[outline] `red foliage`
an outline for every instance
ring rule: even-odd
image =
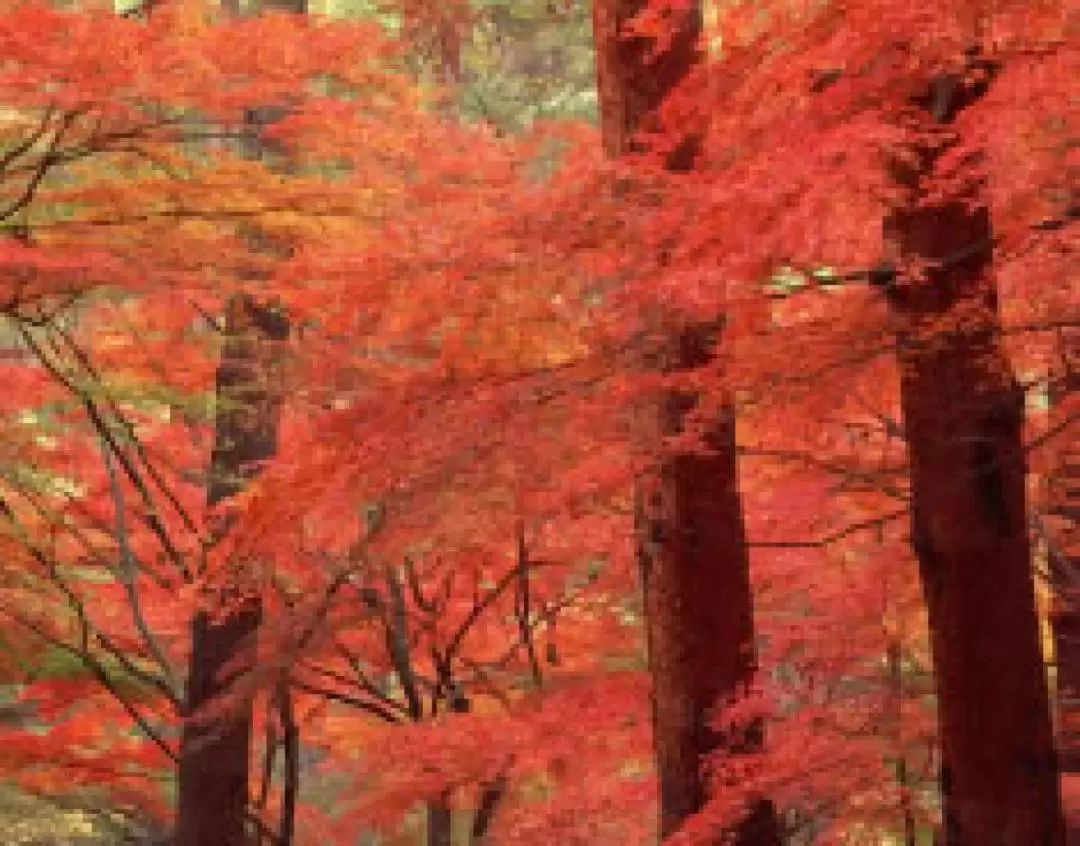
[[[668,121],[707,127],[699,168],[688,178],[661,174],[652,154],[606,162],[592,128],[549,124],[510,139],[427,112],[412,81],[392,68],[400,46],[369,24],[263,16],[225,23],[166,1],[142,21],[22,3],[0,13],[0,99],[20,120],[0,125],[4,145],[39,130],[56,144],[52,159],[32,147],[0,181],[4,222],[26,212],[32,237],[0,243],[4,319],[24,329],[44,367],[0,364],[3,449],[0,610],[6,638],[36,637],[82,657],[82,676],[28,686],[48,734],[4,730],[0,767],[38,790],[92,783],[159,816],[168,812],[145,772],[171,765],[160,747],[105,729],[145,715],[170,750],[195,604],[228,594],[239,562],[255,561],[265,604],[260,670],[242,690],[260,690],[287,670],[310,711],[305,736],[355,779],[337,820],[306,807],[311,829],[352,838],[360,821],[392,825],[414,804],[450,794],[466,807],[500,774],[512,785],[492,827],[493,843],[637,843],[652,836],[652,796],[632,550],[631,480],[672,445],[642,445],[637,411],[672,385],[703,390],[702,419],[728,394],[738,400],[742,490],[753,554],[763,677],[760,690],[717,718],[767,714],[767,750],[749,761],[710,763],[730,789],[683,834],[687,843],[740,812],[744,797],[762,792],[811,822],[820,842],[934,821],[934,727],[924,615],[905,527],[909,495],[887,309],[865,279],[879,258],[881,220],[898,195],[885,161],[914,140],[904,116],[928,77],[959,66],[973,48],[1002,65],[989,93],[951,128],[964,139],[937,163],[936,186],[956,193],[973,171],[959,163],[977,149],[990,186],[1004,322],[1017,368],[1037,376],[1050,365],[1056,325],[1075,324],[1077,78],[1080,73],[1075,17],[1063,2],[805,3],[728,3],[709,34],[723,45],[663,110]],[[224,506],[236,518],[227,537],[209,550],[204,493],[211,420],[206,410],[219,343],[212,323],[227,295],[240,289],[279,299],[293,319],[279,455],[253,487]],[[646,317],[708,319],[725,313],[724,351],[699,370],[664,379],[642,372]],[[294,109],[271,133],[298,165],[287,179],[237,153],[235,131],[245,108],[285,101]],[[247,223],[290,246],[287,259],[249,249]],[[539,183],[530,168],[554,140],[563,145],[558,169]],[[441,671],[465,689],[474,710],[451,714]],[[783,270],[802,277],[787,297],[770,296],[768,277]],[[82,296],[80,324],[66,329],[51,312]],[[664,3],[655,3],[639,29],[662,36]],[[1042,430],[1059,439],[1071,422],[1061,410]],[[410,714],[407,673],[415,674],[422,707]],[[387,644],[396,630],[409,645],[408,665]],[[28,423],[25,413],[48,406],[52,418]],[[137,695],[111,684],[117,674],[140,687]],[[524,572],[532,610],[521,615]],[[831,286],[809,275],[828,266]]]

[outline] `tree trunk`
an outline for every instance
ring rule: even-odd
[[[249,573],[239,572],[233,596],[220,594],[214,598],[228,602],[221,620],[198,611],[192,623],[192,642],[178,770],[177,846],[250,846],[249,822],[250,751],[253,727],[252,703],[247,700],[230,702],[227,711],[214,721],[197,719],[203,709],[228,701],[230,683],[254,669],[257,633],[262,617],[261,596]],[[209,508],[240,492],[265,461],[276,455],[279,415],[282,398],[278,365],[289,330],[288,318],[281,310],[245,294],[232,297],[226,308],[224,334],[226,338],[216,376],[216,415],[207,498]],[[254,159],[263,155],[267,147],[260,135],[260,128],[281,114],[282,109],[253,109],[247,114],[248,146],[245,152]],[[306,0],[267,0],[262,8],[298,13],[306,12]],[[252,249],[263,248],[257,231],[251,232]],[[237,3],[224,0],[225,10],[239,13]]]
[[[453,838],[453,811],[446,803],[438,802],[429,803],[427,815],[427,836],[426,840],[427,846],[452,846]]]
[[[1074,427],[1067,427],[1057,436],[1056,461],[1049,480],[1048,514],[1055,520],[1049,533],[1047,555],[1054,588],[1050,620],[1054,643],[1056,669],[1057,743],[1063,788],[1067,798],[1080,794],[1080,440],[1072,434]],[[1063,330],[1059,345],[1061,370],[1053,375],[1050,392],[1051,408],[1067,414],[1076,412],[1068,406],[1075,403],[1080,382],[1080,337],[1075,331]],[[1070,841],[1080,843],[1080,808],[1066,800],[1066,807]]]
[[[703,756],[723,750],[735,753],[760,750],[764,728],[759,722],[740,731],[721,733],[709,727],[709,715],[717,706],[738,696],[755,672],[754,631],[748,561],[736,475],[733,408],[728,407],[704,439],[715,455],[678,454],[666,460],[656,476],[643,480],[638,524],[639,547],[649,665],[653,684],[654,745],[660,785],[661,837],[668,837],[704,805],[710,796],[701,766]],[[736,832],[718,833],[716,843],[726,842],[724,836],[734,834],[740,846],[780,843],[776,820],[770,802],[760,800]],[[683,398],[670,397],[662,414],[660,433],[675,434],[688,407]],[[691,367],[689,356],[679,362]]]
[[[481,793],[480,800],[472,821],[470,836],[470,845],[475,846],[484,842],[488,835],[498,805],[505,799],[508,781],[507,775],[499,775],[485,786]]]
[[[246,832],[252,715],[250,702],[235,702],[228,712],[212,722],[189,721],[205,707],[221,702],[229,693],[229,680],[222,675],[227,664],[229,678],[241,677],[253,668],[261,607],[256,588],[243,573],[238,578],[238,593],[223,619],[215,622],[205,611],[195,614],[193,636],[180,755],[177,846],[243,846],[250,842]],[[273,308],[256,304],[250,296],[236,296],[227,307],[225,326],[226,341],[218,368],[216,392],[218,406],[207,501],[211,507],[242,490],[245,483],[276,450],[280,397],[274,364],[280,353],[275,350],[289,335],[286,316]]]
[[[435,79],[443,86],[456,87],[460,81],[462,36],[460,24],[455,18],[453,9],[448,10],[432,7],[424,17],[410,17],[406,22],[406,30],[421,48],[428,41]],[[426,846],[453,846],[454,813],[447,798],[428,802],[427,815]],[[448,120],[454,117],[457,108],[456,97],[458,92],[454,91],[441,105],[441,112]],[[468,709],[452,703],[450,709],[456,711]]]
[[[704,437],[711,454],[680,454],[664,458],[657,473],[639,483],[638,530],[649,666],[653,685],[653,732],[660,791],[660,835],[666,839],[706,804],[710,794],[702,768],[702,758],[725,749],[736,754],[760,749],[763,731],[760,724],[721,734],[708,725],[713,709],[738,696],[755,672],[754,629],[748,558],[737,479],[734,407],[727,405]],[[655,111],[701,59],[696,45],[702,28],[700,3],[689,3],[669,49],[654,61],[649,60],[650,41],[619,37],[623,26],[645,6],[644,0],[594,0],[594,31],[603,138],[608,155],[618,156],[635,149],[634,132],[656,127]],[[671,371],[690,369],[707,364],[715,334],[715,322],[705,326],[684,326],[670,332],[654,366]],[[770,801],[758,800],[741,826],[716,834],[716,842],[758,846],[780,842],[776,817]],[[661,401],[649,425],[649,438],[655,442],[680,432],[695,399],[672,392]],[[699,140],[690,127],[666,159],[669,170],[692,170]]]
[[[884,234],[893,258],[902,266],[926,262],[931,266],[921,278],[893,278],[885,289],[895,325],[901,376],[901,401],[908,441],[912,494],[912,535],[928,611],[937,688],[942,755],[941,785],[947,846],[1061,846],[1064,838],[1046,680],[1040,644],[1026,512],[1026,466],[1022,438],[1024,398],[1002,347],[993,267],[991,222],[986,206],[973,209],[967,196],[954,195],[931,203],[926,198],[937,160],[957,141],[948,124],[959,111],[982,95],[976,83],[934,80],[917,118],[924,140],[916,150],[919,165],[896,164],[897,179],[910,193],[909,200],[886,218]],[[979,193],[978,163],[973,163],[967,189]]]

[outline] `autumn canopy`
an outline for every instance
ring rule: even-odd
[[[1064,846],[1080,822],[1080,412],[1076,392],[1080,362],[1080,16],[1065,0],[769,0],[322,0],[152,0],[134,5],[28,0],[0,8],[0,831],[8,795],[78,809],[94,841],[216,846],[548,844]]]

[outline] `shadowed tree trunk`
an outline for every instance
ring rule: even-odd
[[[197,612],[192,623],[192,643],[178,771],[177,846],[248,846],[254,841],[248,824],[249,810],[250,752],[253,728],[253,704],[249,701],[228,702],[231,683],[254,669],[257,634],[263,612],[257,584],[241,562],[236,562],[237,576],[233,594],[219,593],[213,599],[226,603],[224,614],[215,619],[205,612]],[[276,454],[281,397],[279,365],[290,326],[284,311],[242,293],[227,303],[223,332],[226,337],[216,375],[216,415],[207,498],[209,508],[241,492],[262,464]],[[258,130],[281,112],[277,109],[252,109],[247,116],[247,154],[258,158],[267,150]],[[306,0],[262,3],[264,8],[303,14],[306,10]],[[229,703],[213,720],[194,719],[205,709]],[[257,231],[251,232],[252,250],[265,248]],[[236,14],[237,3],[226,0],[225,9]]]
[[[461,33],[455,21],[435,8],[432,18],[407,21],[407,29],[411,29],[415,38],[422,44],[425,36],[430,42],[431,59],[434,64],[434,76],[441,85],[449,86],[458,84],[461,71]],[[452,846],[454,812],[447,798],[428,802],[426,846]],[[452,98],[443,104],[443,113],[450,118],[456,111],[456,103]],[[450,710],[468,710],[459,706]]]
[[[917,555],[928,612],[937,688],[942,755],[941,785],[947,846],[1061,846],[1064,837],[1046,681],[1040,645],[1026,513],[1026,463],[1021,439],[1025,399],[1002,347],[993,264],[991,220],[987,208],[965,202],[980,195],[979,161],[969,157],[968,195],[953,194],[930,204],[926,199],[937,161],[957,142],[951,123],[956,114],[979,98],[988,84],[940,78],[929,85],[926,96],[913,102],[912,127],[921,134],[917,165],[895,164],[896,178],[910,193],[907,202],[887,216],[883,230],[892,259],[902,268],[914,261],[931,265],[920,280],[902,274],[887,281],[886,294],[894,321],[901,374],[901,398],[911,465],[913,547]]]
[[[218,407],[207,500],[210,507],[241,491],[260,463],[275,455],[280,398],[274,371],[276,349],[289,335],[286,316],[271,307],[257,305],[251,297],[239,294],[228,305],[225,320],[226,340],[218,367],[216,391]],[[246,824],[252,720],[251,703],[234,703],[227,713],[211,721],[186,722],[183,729],[179,769],[178,846],[239,846],[247,843]],[[185,717],[190,717],[227,696],[229,685],[223,670],[233,679],[252,669],[261,614],[257,588],[239,575],[237,589],[251,594],[219,598],[232,603],[223,619],[215,622],[206,612],[198,612],[194,619]]]
[[[1057,679],[1056,691],[1058,756],[1063,788],[1069,798],[1080,793],[1080,439],[1075,435],[1080,425],[1075,419],[1056,438],[1056,460],[1049,479],[1049,501],[1048,514],[1055,521],[1048,538],[1048,561],[1054,584],[1050,619],[1053,636]],[[1053,374],[1050,391],[1051,408],[1067,420],[1069,415],[1076,415],[1076,404],[1080,382],[1080,332],[1063,329],[1059,341],[1059,370]],[[1080,843],[1080,808],[1073,806],[1075,801],[1066,801],[1070,842]]]
[[[709,727],[710,711],[738,695],[755,673],[754,628],[748,557],[737,478],[734,407],[725,404],[719,417],[703,435],[711,454],[685,453],[665,457],[657,471],[639,483],[637,518],[649,664],[653,687],[653,732],[660,791],[660,834],[669,837],[706,804],[710,793],[701,767],[702,757],[725,749],[735,753],[761,748],[761,724],[724,734]],[[614,157],[634,150],[634,132],[651,126],[656,110],[701,59],[697,45],[702,26],[700,3],[688,3],[669,50],[649,61],[650,41],[619,37],[623,26],[646,6],[644,0],[594,0],[594,31],[603,138],[607,153]],[[683,326],[671,331],[650,365],[666,371],[686,370],[707,364],[720,319],[708,325]],[[715,842],[752,846],[779,843],[776,815],[770,802],[760,799],[736,830],[717,833]],[[696,398],[673,392],[660,401],[646,424],[653,443],[680,432]],[[699,141],[689,127],[684,141],[667,155],[668,170],[691,171]]]
[[[488,834],[496,810],[499,804],[505,798],[509,778],[501,774],[485,786],[482,792],[472,823],[470,833],[470,844],[477,844],[483,843]]]

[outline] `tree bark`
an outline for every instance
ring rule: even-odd
[[[499,804],[505,797],[509,778],[501,774],[485,786],[481,794],[479,804],[472,821],[470,836],[470,843],[474,845],[483,843],[488,835],[495,812]]]
[[[755,672],[753,604],[737,474],[734,407],[728,404],[704,435],[710,454],[683,453],[663,458],[657,472],[639,483],[637,532],[645,610],[648,657],[653,686],[653,732],[660,791],[660,835],[668,838],[707,803],[710,793],[702,767],[703,757],[725,750],[736,754],[760,749],[763,732],[761,724],[721,733],[709,727],[713,710],[738,696]],[[697,44],[702,28],[700,3],[689,3],[668,51],[650,61],[650,41],[620,37],[624,25],[646,6],[645,0],[594,0],[594,29],[603,139],[606,152],[614,158],[636,149],[635,132],[658,128],[656,110],[701,59]],[[706,325],[680,326],[672,330],[652,366],[669,371],[688,370],[708,363],[718,321]],[[743,823],[717,834],[715,842],[758,846],[779,843],[778,822],[770,801],[757,799]],[[648,423],[648,436],[657,446],[664,437],[680,433],[696,398],[671,392],[661,400]],[[665,157],[671,171],[691,171],[698,149],[699,137],[690,127]]]
[[[452,846],[453,836],[453,812],[449,805],[443,802],[434,802],[429,804],[427,824],[427,846]]]
[[[249,759],[252,731],[251,702],[237,702],[215,721],[192,720],[207,706],[219,704],[229,696],[229,679],[241,677],[253,668],[261,608],[256,586],[250,584],[249,574],[239,573],[235,597],[220,597],[230,602],[223,619],[215,621],[206,611],[195,614],[178,778],[177,846],[246,846],[250,841],[247,830]],[[262,463],[276,453],[280,396],[274,365],[280,354],[276,349],[288,336],[288,321],[282,313],[241,294],[228,304],[224,330],[227,337],[218,369],[216,392],[218,407],[207,500],[210,507],[240,492]],[[229,678],[222,676],[227,666]]]
[[[993,263],[991,222],[987,207],[969,202],[979,194],[978,162],[972,159],[966,193],[927,200],[937,161],[958,139],[949,124],[958,112],[982,96],[977,84],[942,78],[931,83],[926,97],[913,103],[912,126],[924,138],[915,149],[918,165],[896,164],[896,178],[909,193],[907,202],[889,213],[883,229],[892,259],[902,268],[926,262],[930,267],[920,278],[904,273],[887,283],[886,294],[894,321],[901,374],[901,401],[908,441],[912,495],[911,533],[927,604],[937,688],[942,756],[941,784],[946,844],[955,846],[1061,846],[1064,834],[1047,690],[1036,611],[1026,506],[1026,465],[1022,439],[1024,397],[1002,346]]]
[[[214,597],[227,603],[219,620],[200,610],[192,622],[192,644],[178,766],[177,846],[249,846],[252,841],[249,824],[250,751],[253,728],[253,705],[248,699],[229,702],[231,680],[241,678],[255,668],[257,632],[262,618],[261,596],[250,575],[238,561],[237,584]],[[217,371],[215,392],[217,408],[207,498],[209,508],[241,492],[263,463],[276,454],[282,392],[278,366],[290,328],[285,312],[243,293],[227,303],[223,332],[226,338]],[[247,155],[260,158],[269,148],[260,136],[260,129],[283,112],[282,108],[253,109],[246,115]],[[278,0],[261,4],[263,8],[303,14],[307,0]],[[198,718],[204,708],[229,703],[225,713],[213,721]],[[265,248],[257,231],[251,232],[252,249]],[[226,11],[239,12],[235,2],[224,0]]]
[[[440,85],[454,88],[460,83],[462,67],[461,63],[462,33],[459,21],[455,19],[454,11],[433,7],[425,17],[412,17],[406,21],[406,30],[420,46],[425,40],[429,41],[434,76]],[[428,803],[427,816],[426,846],[452,846],[453,840],[454,811],[449,803],[449,796]],[[457,108],[455,90],[442,105],[441,112],[448,119],[454,118]],[[461,701],[451,702],[450,711],[469,710]],[[414,719],[421,719],[419,713]]]
[[[1080,439],[1075,438],[1075,425],[1065,428],[1057,437],[1056,460],[1049,481],[1047,512],[1056,522],[1049,534],[1047,556],[1054,589],[1050,619],[1054,645],[1056,672],[1057,744],[1063,791],[1069,797],[1080,792]],[[1080,382],[1080,333],[1063,329],[1059,344],[1060,371],[1053,374],[1050,392],[1051,408],[1072,415]],[[1069,842],[1080,842],[1080,808],[1067,801],[1066,805]]]

